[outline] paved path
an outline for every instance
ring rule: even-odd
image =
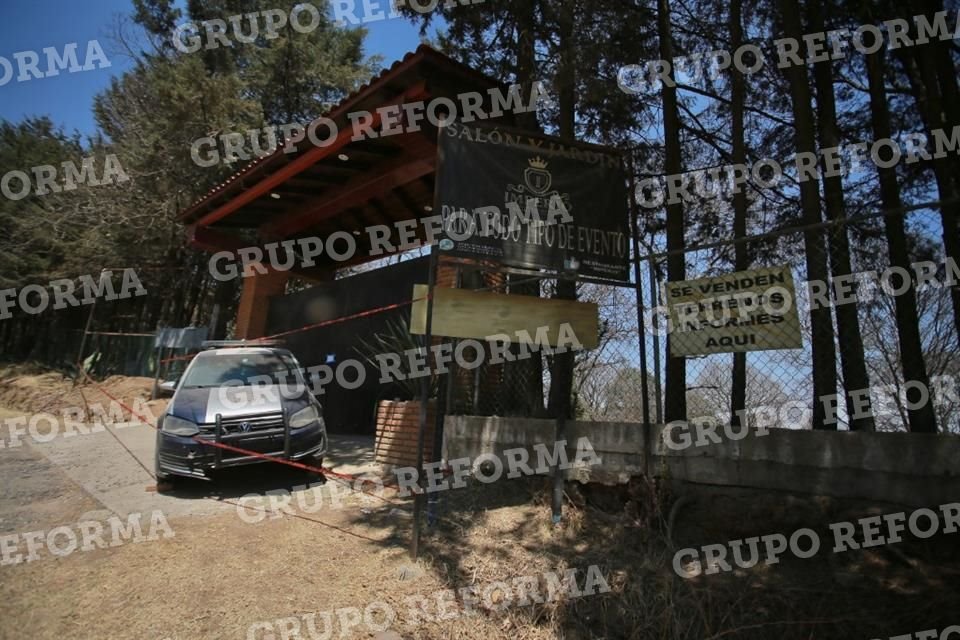
[[[98,512],[103,506],[88,495],[66,474],[31,446],[23,444],[16,447],[5,446],[0,452],[0,534],[45,530],[62,524],[76,522],[88,514],[94,519],[110,516],[108,512]],[[17,412],[0,409],[0,430],[4,443],[8,442],[4,419],[21,415]]]
[[[236,498],[246,494],[304,485],[313,479],[300,470],[268,464],[231,469],[215,482],[186,479],[170,494],[157,494],[152,475],[156,434],[151,426],[140,424],[69,437],[60,436],[46,443],[35,442],[27,435],[22,446],[0,450],[0,528],[7,530],[23,530],[26,524],[34,524],[28,515],[32,511],[48,509],[62,517],[77,509],[64,509],[64,503],[80,493],[90,501],[85,504],[86,510],[102,510],[124,516],[133,512],[149,512],[157,508],[169,516],[206,515],[236,507],[204,498]],[[341,473],[356,474],[373,470],[373,437],[333,435],[325,465]],[[0,408],[0,418],[12,417],[23,413]]]

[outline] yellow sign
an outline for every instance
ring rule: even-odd
[[[664,283],[665,304],[669,307],[670,355],[675,357],[718,353],[803,348],[793,280],[789,265],[731,273],[722,276]]]
[[[462,338],[488,339],[494,336],[507,336],[510,342],[539,343],[555,346],[559,344],[569,345],[572,338],[585,349],[595,348],[598,344],[599,326],[597,305],[593,303],[541,298],[532,296],[500,294],[439,287],[434,287],[432,335]],[[426,285],[414,285],[414,303],[412,311],[410,333],[425,334],[428,289]]]

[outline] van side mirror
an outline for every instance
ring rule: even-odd
[[[158,390],[161,395],[173,395],[176,389],[179,379],[175,380],[168,380],[163,382],[158,385]]]

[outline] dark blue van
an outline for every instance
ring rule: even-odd
[[[211,472],[224,468],[269,461],[250,453],[265,454],[319,467],[327,448],[327,439],[321,407],[304,380],[300,365],[290,351],[273,347],[242,346],[207,350],[196,355],[178,381],[172,398],[158,425],[155,461],[157,481],[169,481],[172,477],[181,476],[209,479]],[[209,445],[203,441],[218,442],[245,451],[239,452]]]

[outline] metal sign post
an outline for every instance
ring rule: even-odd
[[[644,309],[642,286],[642,271],[640,263],[639,230],[638,211],[634,193],[636,185],[636,179],[633,155],[632,151],[627,155],[630,189],[628,195],[630,202],[630,215],[631,221],[630,230],[632,237],[633,261],[635,285],[638,331],[643,419],[644,438],[643,439],[645,452],[643,464],[645,473],[649,474],[648,462],[650,458],[649,444],[651,431],[647,366]],[[658,353],[653,355],[658,358]]]
[[[412,559],[417,561],[422,526],[421,519],[424,503],[424,446],[430,388],[432,376],[425,376],[421,382],[421,402],[417,441],[417,485],[419,490],[414,497],[413,520],[410,553]],[[431,345],[433,329],[432,324],[434,295],[437,267],[439,259],[439,248],[437,244],[431,244],[428,271],[428,278],[425,325],[423,339],[423,349],[425,361],[429,364],[429,350]],[[438,179],[443,167],[444,155],[439,141],[444,131],[444,122],[437,129],[437,175]],[[433,210],[439,213],[441,210],[439,200],[439,178],[434,184]],[[414,312],[411,308],[411,326]],[[434,455],[438,454],[435,448]]]
[[[155,376],[151,394],[151,400],[156,400],[158,393],[158,386],[160,381],[162,364],[164,349],[161,343],[155,348],[156,364]],[[171,348],[171,354],[173,351]]]
[[[93,299],[81,340],[77,360],[77,366],[78,372],[73,382],[73,387],[78,384],[81,376],[80,371],[83,371],[83,355],[85,350],[87,338],[91,328],[97,303],[98,296]],[[102,270],[99,275],[98,286],[102,287],[102,282],[104,274],[107,270]]]
[[[421,382],[420,415],[417,442],[417,482],[418,490],[414,498],[413,521],[413,527],[410,551],[411,559],[418,559],[421,530],[421,516],[425,495],[423,489],[424,467],[424,445],[428,406],[431,383],[430,376],[424,376]],[[436,280],[436,275],[438,256],[435,246],[431,246],[427,293],[426,326],[423,338],[423,350],[425,358],[429,358],[429,349],[432,338],[433,296]]]

